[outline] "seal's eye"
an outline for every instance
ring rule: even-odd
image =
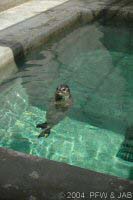
[[[62,88],[62,91],[66,91],[66,88]]]

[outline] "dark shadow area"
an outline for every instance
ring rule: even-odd
[[[130,171],[129,178],[131,180],[133,180],[133,166]]]
[[[128,23],[124,21],[123,22],[115,21],[115,15],[113,15],[112,20],[113,21],[109,21],[107,18],[103,19],[102,23],[108,27],[109,26],[113,27],[114,25],[116,28],[116,29],[112,35],[108,34],[108,30],[107,32],[105,28],[104,31],[104,37],[102,37],[101,41],[108,50],[114,52],[118,52],[121,54],[120,55],[117,59],[117,60],[112,57],[112,60],[114,64],[114,66],[118,67],[119,62],[123,62],[124,57],[126,57],[128,55],[132,56],[133,54],[133,36],[132,38],[133,32],[133,27],[131,22],[129,23]],[[125,138],[118,153],[117,154],[118,157],[124,160],[131,162],[133,162],[133,128],[132,126],[128,126],[128,121],[129,121],[125,116],[125,123],[126,127],[125,134]],[[131,67],[132,63],[129,63],[131,62],[127,60],[123,65],[123,69],[122,74],[125,79],[126,79],[127,83],[126,85],[127,89],[127,94],[128,96],[128,92],[132,97],[130,98],[133,98],[133,91],[131,86],[132,84],[132,72]],[[123,109],[128,106],[128,104],[126,96],[123,100]],[[128,1],[123,1],[124,4],[125,2],[124,6],[129,4],[132,2]],[[123,40],[123,35],[125,31],[126,38],[125,36],[125,40]],[[121,23],[122,29],[120,32],[119,27]],[[132,172],[131,173],[131,177],[129,178],[133,179]],[[131,116],[132,118],[133,114],[130,114],[130,118]],[[123,30],[125,30],[125,27],[127,27],[126,31]],[[119,35],[117,38],[116,35]],[[128,112],[127,114],[127,118],[128,116]],[[131,110],[127,111],[130,112],[130,111]],[[113,38],[113,43],[112,41]],[[128,72],[129,70],[129,74]]]
[[[29,140],[22,137],[23,136],[20,137],[19,135],[19,138],[13,138],[13,139],[10,143],[9,148],[13,149],[12,150],[21,152],[29,154],[30,152],[30,144]]]
[[[131,162],[133,162],[133,126],[131,126],[126,129],[124,142],[123,142],[119,151],[117,155],[118,157],[124,160]]]
[[[101,41],[107,49],[111,52],[119,52],[120,54],[116,60],[112,55],[112,60],[115,67],[119,67],[119,63],[123,63],[122,70],[122,76],[125,78],[126,82],[126,94],[123,100],[123,110],[124,108],[126,114],[125,117],[125,128],[126,126],[124,140],[116,156],[123,160],[127,161],[127,163],[133,163],[133,126],[127,124],[131,124],[129,122],[133,116],[133,112],[131,115],[130,107],[128,111],[125,109],[131,106],[132,109],[132,105],[129,104],[127,100],[129,94],[129,98],[133,99],[132,80],[133,74],[131,69],[132,63],[130,63],[130,59],[129,59],[133,54],[133,24],[131,20],[127,17],[120,19],[119,15],[122,8],[126,9],[126,6],[133,6],[133,2],[129,0],[119,0],[117,1],[113,1],[112,3],[108,4],[105,8],[102,13],[102,18],[100,21],[104,26],[111,27],[115,26],[116,30],[111,34],[107,34],[109,33],[107,29],[100,30],[102,31],[104,35],[101,39]],[[130,170],[129,175],[129,179],[133,181],[133,167],[131,167]],[[107,14],[109,13],[112,6],[119,6],[115,11],[114,9],[110,15]],[[128,55],[129,55],[129,57],[127,61],[123,62],[124,58]],[[126,36],[124,41],[123,39],[123,35],[125,34]],[[122,28],[122,30],[119,29],[120,25]]]
[[[24,65],[26,57],[25,59],[24,49],[23,46],[20,42],[11,40],[0,39],[0,46],[7,47],[11,48],[12,51],[14,56],[14,60],[18,69],[22,69]]]
[[[127,21],[125,22],[129,21],[128,22],[132,20],[128,15],[128,17],[120,16],[119,18],[120,11],[127,6],[130,7],[128,6],[133,6],[133,2],[129,0],[114,0],[110,1],[110,0],[108,2],[102,11],[100,15],[102,22],[105,23],[112,20],[123,21]],[[111,8],[115,8],[113,9],[111,11]]]
[[[105,29],[100,29],[102,33],[103,31],[104,36],[100,40],[106,48],[110,51],[114,52],[118,52],[123,53],[122,55],[120,55],[119,59],[115,60],[112,57],[114,65],[116,66],[118,63],[123,57],[123,54],[131,54],[132,56],[133,52],[133,41],[132,37],[133,33],[133,23],[129,23],[122,21],[124,22],[115,21],[115,18],[114,20],[110,20],[105,22],[101,21],[100,22],[102,25],[108,27]],[[113,27],[114,28],[114,32],[113,30],[112,34],[109,34],[109,30],[110,32]]]
[[[121,159],[125,161],[130,162],[131,165],[131,163],[133,164],[133,126],[131,126],[127,128],[125,134],[125,138],[116,156]],[[130,169],[129,176],[128,178],[131,180],[133,180],[133,165],[132,165]]]

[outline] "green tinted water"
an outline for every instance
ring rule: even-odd
[[[126,127],[133,124],[133,45],[132,27],[120,27],[104,26],[94,24],[81,27],[66,36],[59,41],[54,43],[46,48],[42,48],[28,57],[24,69],[20,71],[5,83],[1,84],[0,89],[0,145],[8,148],[54,160],[67,163],[100,172],[111,174],[125,178],[133,179],[132,174],[133,166],[132,162],[128,162],[121,159],[116,156],[124,139]],[[52,129],[51,134],[48,138],[37,138],[39,131],[36,127],[37,122],[45,122],[46,108],[54,94],[57,84],[65,83],[70,86],[74,103],[72,108],[66,117]]]

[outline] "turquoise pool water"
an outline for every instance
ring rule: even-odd
[[[92,24],[78,28],[59,40],[54,42],[46,47],[45,46],[34,52],[26,58],[26,62],[22,69],[8,80],[0,85],[0,145],[8,148],[27,153],[85,168],[104,173],[110,174],[124,178],[133,179],[133,163],[129,162],[117,157],[117,154],[125,137],[125,131],[127,127],[133,125],[133,31],[132,27],[106,25]],[[37,138],[40,131],[36,128],[36,124],[45,121],[46,109],[50,100],[53,96],[56,88],[60,83],[67,83],[70,87],[74,103],[72,108],[66,117],[52,129],[50,136],[47,138]]]

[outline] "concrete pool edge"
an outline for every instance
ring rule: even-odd
[[[30,0],[16,0],[18,1],[14,0],[5,0],[7,1],[0,2],[0,12],[15,6],[19,5],[28,1]]]
[[[85,198],[77,198],[80,199],[92,199],[91,195],[95,195],[95,192],[101,192],[107,193],[108,199],[110,199],[111,192],[116,197],[120,196],[122,193],[129,194],[132,190],[133,185],[133,181],[124,180],[117,177],[112,176],[99,173],[66,164],[37,157],[10,150],[4,148],[0,148],[0,158],[1,162],[0,169],[0,188],[1,200],[8,199],[16,199],[23,200],[27,199],[41,200],[45,199],[49,200],[56,199],[54,200],[67,199],[68,194],[69,196],[73,192],[79,192],[80,194],[84,194]]]

